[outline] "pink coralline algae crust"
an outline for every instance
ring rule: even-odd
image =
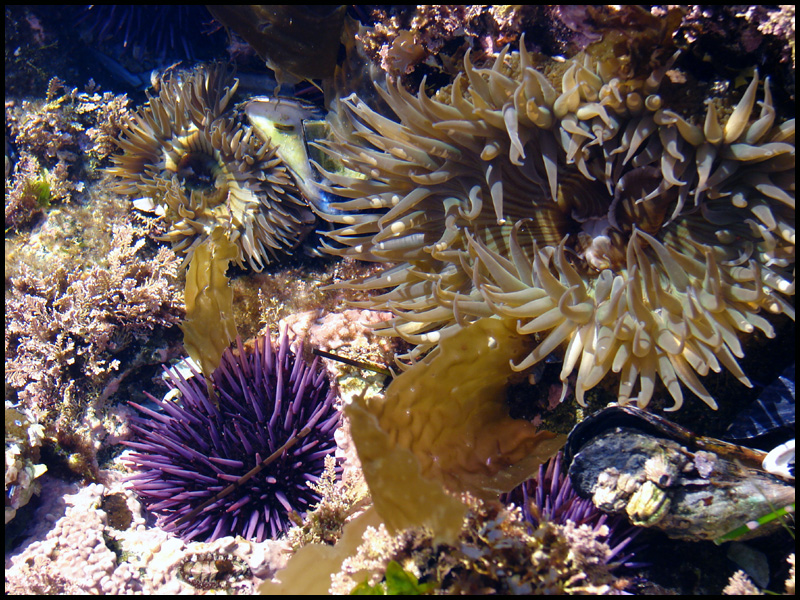
[[[287,325],[290,339],[303,339],[305,349],[316,348],[321,350],[346,357],[381,365],[392,364],[392,358],[396,349],[396,341],[389,338],[377,336],[371,327],[391,317],[392,313],[369,310],[349,309],[339,312],[328,313],[321,317],[318,311],[309,311],[291,315],[281,321],[281,326]],[[340,376],[345,368],[341,363],[327,359],[325,363],[333,378]]]
[[[268,541],[258,545],[239,538],[225,537],[210,543],[187,543],[160,530],[147,527],[140,505],[131,494],[122,488],[120,474],[103,470],[104,478],[109,481],[108,485],[92,484],[79,490],[51,479],[45,485],[43,496],[47,498],[35,517],[30,532],[33,536],[6,559],[6,593],[10,595],[53,594],[99,595],[134,594],[194,594],[198,591],[178,575],[182,565],[207,555],[226,557],[249,568],[248,578],[224,586],[238,593],[252,593],[256,585],[284,566],[288,547],[285,543]],[[109,524],[115,521],[101,508],[104,499],[113,494],[123,496],[134,517],[126,530],[116,529]]]
[[[100,484],[92,484],[76,493],[65,495],[66,510],[64,516],[56,520],[52,512],[45,516],[45,522],[51,522],[52,526],[45,538],[28,544],[22,552],[11,558],[12,567],[6,569],[6,594],[115,594],[139,591],[143,589],[137,570],[129,563],[117,564],[116,554],[106,546],[104,538],[106,515],[98,508],[105,488]]]

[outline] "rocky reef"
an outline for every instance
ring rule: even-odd
[[[790,590],[794,575],[788,430],[794,429],[794,244],[794,6],[588,6],[368,5],[312,7],[162,7],[144,21],[138,7],[6,7],[6,583],[9,594],[399,593],[728,594]],[[723,483],[746,501],[721,520],[692,509],[680,490]],[[639,418],[635,437],[595,412],[610,404]],[[717,440],[736,417],[758,423],[738,428],[735,446]],[[767,485],[781,492],[762,501],[757,490]],[[573,431],[564,457],[548,463]],[[761,391],[780,376],[780,392]]]

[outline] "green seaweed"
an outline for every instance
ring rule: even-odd
[[[47,208],[51,205],[52,195],[51,187],[47,179],[47,173],[46,172],[38,179],[33,179],[26,182],[26,193],[30,194],[35,201],[37,206],[41,208]]]
[[[387,564],[385,575],[385,581],[377,583],[376,585],[370,585],[367,580],[358,585],[351,591],[351,595],[422,595],[430,592],[437,587],[437,582],[432,582],[420,583],[418,579],[411,573],[407,571],[397,562],[393,560]]]

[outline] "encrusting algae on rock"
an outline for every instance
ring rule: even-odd
[[[465,496],[465,511],[453,538],[445,543],[423,527],[412,527],[393,533],[369,510],[347,525],[340,543],[333,547],[313,545],[302,548],[276,576],[277,581],[268,582],[259,587],[262,594],[273,595],[316,594],[380,594],[384,578],[388,593],[392,594],[391,571],[400,567],[406,574],[405,578],[417,582],[411,587],[446,594],[577,594],[606,595],[612,592],[618,582],[608,561],[613,552],[588,525],[542,523],[531,530],[517,507],[506,507],[495,501],[485,502]]]
[[[355,554],[344,561],[340,573],[332,577],[331,594],[365,594],[383,579],[391,586],[392,563],[404,569],[410,578],[432,591],[448,595],[497,593],[546,595],[555,594],[604,595],[612,592],[615,579],[605,559],[610,553],[609,545],[597,543],[589,525],[542,523],[531,530],[516,507],[506,508],[496,502],[483,502],[467,497],[468,510],[456,539],[446,544],[440,544],[427,530],[420,528],[410,529],[391,535],[384,526],[369,529],[364,536],[364,541]]]

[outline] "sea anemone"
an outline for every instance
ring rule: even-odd
[[[583,405],[585,393],[612,372],[619,374],[618,402],[647,406],[659,375],[679,409],[683,401],[681,382],[714,409],[717,404],[697,377],[725,367],[746,385],[751,385],[736,361],[744,355],[740,337],[757,329],[772,338],[774,328],[760,313],[795,315],[786,297],[794,294],[794,120],[778,122],[767,77],[758,103],[760,81],[757,71],[735,107],[715,98],[698,116],[687,110],[685,94],[658,95],[661,83],[676,57],[654,68],[646,78],[628,75],[618,59],[575,58],[539,72],[521,40],[519,52],[502,51],[488,68],[477,68],[466,54],[463,72],[431,98],[423,88],[415,95],[390,82],[377,90],[397,117],[384,117],[354,95],[341,100],[338,113],[331,118],[334,137],[326,149],[362,177],[326,173],[330,191],[344,198],[324,218],[341,226],[329,234],[331,253],[395,265],[361,282],[346,282],[340,286],[384,291],[363,305],[397,315],[383,325],[382,334],[397,335],[417,346],[403,358],[413,360],[436,348],[440,339],[477,318],[498,316],[518,319],[518,332],[531,336],[532,351],[513,367],[521,372],[563,347],[562,382],[577,368],[576,399]]]
[[[290,513],[302,514],[320,499],[307,482],[317,482],[324,470],[324,458],[335,450],[333,432],[339,422],[339,413],[334,406],[335,393],[317,359],[310,365],[303,361],[300,349],[295,357],[289,350],[289,340],[285,333],[275,348],[266,337],[257,338],[252,349],[246,349],[239,339],[237,351],[227,350],[212,377],[214,397],[210,397],[204,377],[196,373],[188,378],[169,370],[169,387],[180,392],[180,401],[160,400],[148,395],[159,411],[132,403],[144,416],[134,418],[132,427],[138,434],[138,440],[124,443],[137,452],[129,454],[129,462],[136,473],[130,477],[133,489],[150,512],[157,514],[159,526],[186,539],[212,540],[232,534],[259,541],[279,535],[291,526]],[[242,478],[293,438],[300,438],[268,465],[247,480]],[[220,493],[232,486],[228,494]]]
[[[164,238],[174,244],[175,249],[189,257],[194,248],[206,239],[216,226],[223,226],[228,239],[239,246],[240,252],[237,262],[241,267],[246,262],[255,270],[291,251],[311,229],[315,220],[274,146],[259,139],[250,128],[223,114],[238,86],[223,66],[202,66],[182,77],[172,76],[162,83],[160,90],[123,128],[122,138],[117,142],[124,153],[112,157],[114,164],[108,171],[120,179],[115,186],[116,191],[138,198],[135,206],[163,212],[168,228]]]

